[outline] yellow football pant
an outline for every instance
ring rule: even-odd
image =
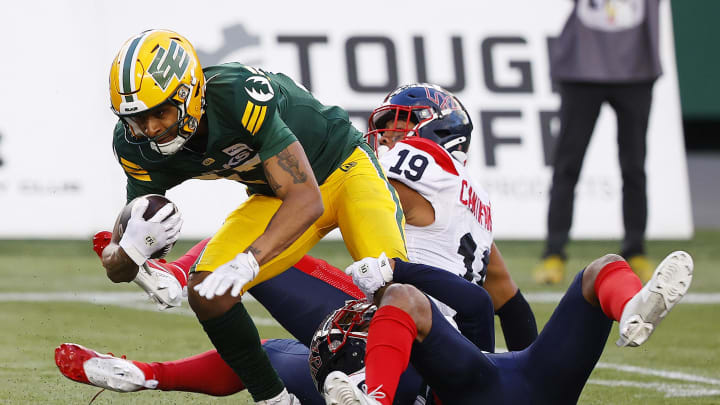
[[[357,148],[341,166],[332,173],[320,187],[324,208],[324,214],[286,250],[262,266],[257,277],[245,286],[244,291],[259,283],[275,276],[297,263],[316,243],[336,227],[340,228],[346,247],[355,261],[367,257],[378,257],[383,251],[390,257],[407,258],[404,236],[404,218],[397,194],[390,184],[370,148],[364,146]],[[282,203],[279,198],[260,195],[253,195],[227,217],[222,227],[210,240],[197,263],[194,271],[211,271],[233,259],[238,253],[242,252],[263,233],[272,217]]]

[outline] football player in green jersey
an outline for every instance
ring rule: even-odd
[[[189,179],[231,179],[246,184],[250,197],[229,215],[196,262],[188,283],[189,303],[218,352],[244,382],[256,402],[268,403],[292,403],[261,347],[257,331],[240,300],[243,292],[289,268],[326,234],[339,226],[349,252],[355,260],[378,256],[384,251],[391,257],[407,258],[403,232],[404,218],[396,195],[362,134],[350,124],[347,113],[339,107],[323,105],[287,76],[233,63],[202,69],[192,45],[183,36],[168,30],[148,30],[132,37],[122,46],[110,69],[110,90],[112,110],[119,118],[112,141],[118,161],[127,174],[127,201],[144,194],[161,193]],[[102,259],[109,278],[115,282],[132,281],[149,256],[177,237],[181,221],[175,215],[163,220],[162,215],[145,220],[137,209],[121,239],[104,250]],[[223,195],[206,195],[212,199]]]

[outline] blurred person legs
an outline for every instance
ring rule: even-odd
[[[589,142],[604,99],[604,92],[600,86],[587,86],[575,83],[560,83],[559,88],[561,101],[560,112],[561,129],[555,145],[553,159],[553,173],[548,212],[546,245],[542,263],[534,270],[534,278],[537,282],[556,284],[563,280],[565,267],[565,247],[569,239],[574,203],[574,192]]]
[[[647,198],[645,165],[647,145],[646,141],[648,122],[652,98],[652,91],[654,80],[640,83],[614,86],[614,92],[610,96],[608,101],[617,114],[618,139],[618,149],[623,185],[623,219],[625,234],[622,242],[620,254],[627,259],[629,264],[643,282],[647,282],[653,274],[653,265],[646,259],[645,244],[645,234],[647,223]]]
[[[563,256],[556,254],[551,254],[543,258],[540,264],[535,267],[532,274],[536,283],[541,284],[558,284],[563,281],[565,272],[565,259]]]
[[[574,207],[574,194],[587,148],[603,103],[608,102],[617,116],[618,133],[617,137],[619,158],[623,183],[623,220],[625,233],[621,248],[621,255],[635,263],[634,269],[643,281],[647,281],[652,273],[650,264],[645,258],[644,240],[647,217],[646,179],[644,167],[646,154],[646,133],[652,94],[653,80],[636,84],[602,84],[563,82],[559,84],[561,103],[560,111],[561,129],[554,149],[552,182],[548,212],[548,231],[543,261],[534,271],[535,281],[543,283],[559,283],[562,279],[558,273],[564,273],[565,247],[568,242]]]

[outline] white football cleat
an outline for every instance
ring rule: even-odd
[[[179,281],[171,271],[163,266],[172,266],[172,264],[160,262],[152,259],[146,261],[139,269],[137,275],[133,281],[140,286],[157,305],[160,310],[180,306],[182,302],[183,292],[184,290]]]
[[[261,405],[301,405],[300,401],[292,394],[288,392],[285,387],[281,393],[274,397],[270,399],[257,402],[254,404]]]
[[[623,310],[619,325],[620,337],[616,344],[621,347],[628,346],[634,347],[643,344],[650,336],[660,322],[687,292],[692,281],[693,267],[693,261],[690,255],[683,251],[675,251],[668,255],[656,268],[651,278],[635,296],[628,301]]]
[[[102,354],[86,348],[80,345],[69,343],[64,343],[55,349],[55,362],[61,373],[68,378],[78,382],[118,392],[133,392],[144,388],[153,389],[157,387],[159,381],[152,379],[148,380],[142,370],[135,365],[132,361],[106,354]]]
[[[324,385],[324,397],[327,405],[380,405],[380,402],[376,399],[385,398],[386,394],[378,389],[382,387],[380,387],[369,394],[359,388],[352,378],[340,371],[332,371],[326,378]],[[364,369],[363,372],[363,380],[364,378]]]

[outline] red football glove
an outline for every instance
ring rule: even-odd
[[[104,249],[108,246],[111,241],[112,233],[108,231],[100,231],[95,234],[92,239],[93,245],[93,249],[98,256],[98,257],[102,258],[102,253]]]

